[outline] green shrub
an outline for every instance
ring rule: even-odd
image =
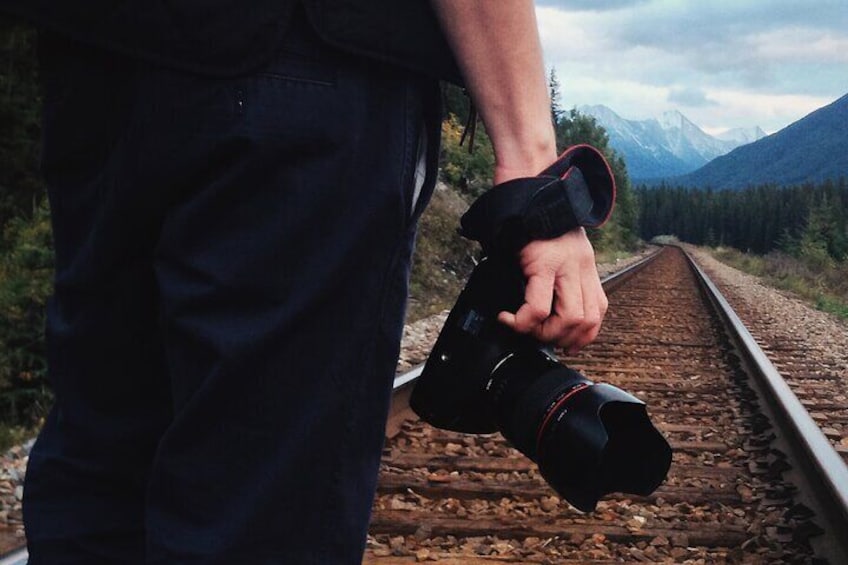
[[[17,426],[7,426],[0,423],[0,455],[7,451],[9,448],[22,443],[33,434],[28,428]]]
[[[46,205],[39,205],[31,218],[16,217],[8,221],[3,232],[2,255],[0,259],[0,422],[7,424],[32,424],[44,413],[49,402],[49,394],[46,384],[46,365],[44,339],[45,307],[52,288],[53,257],[48,209]]]
[[[653,237],[650,241],[651,243],[659,245],[675,245],[680,243],[680,240],[674,235],[658,235]]]
[[[467,139],[461,144],[464,127],[454,114],[442,122],[441,177],[448,184],[454,187],[471,200],[479,196],[491,186],[494,163],[494,150],[481,122],[478,126],[474,139],[473,151],[469,151],[468,147],[471,140]]]
[[[841,318],[848,320],[848,302],[828,295],[820,295],[816,300],[816,307],[821,310],[835,315]]]
[[[789,291],[823,311],[848,319],[848,263],[836,261],[822,252],[822,248],[810,246],[807,253],[803,253],[796,256],[781,251],[773,251],[764,256],[741,252],[733,248],[721,247],[713,249],[713,255],[719,260],[747,273],[763,278],[767,283],[781,289]]]

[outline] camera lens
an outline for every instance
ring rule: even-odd
[[[487,385],[487,393],[493,405],[498,428],[515,447],[538,464],[541,474],[552,487],[577,508],[584,511],[591,511],[603,495],[615,491],[646,495],[657,488],[667,473],[671,460],[671,451],[667,443],[650,422],[644,404],[634,397],[610,385],[594,384],[579,373],[559,363],[543,350],[511,352],[493,370]]]

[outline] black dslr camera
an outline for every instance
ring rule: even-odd
[[[470,433],[501,433],[519,450],[538,464],[541,474],[558,493],[581,511],[593,511],[601,496],[615,491],[646,495],[654,491],[665,478],[671,462],[671,447],[649,421],[644,403],[614,386],[595,383],[557,361],[550,351],[530,336],[517,334],[496,320],[500,310],[515,311],[523,302],[525,281],[515,255],[528,241],[556,237],[577,226],[598,227],[611,213],[615,191],[612,173],[599,151],[585,145],[569,148],[554,165],[536,177],[514,180],[494,187],[476,201],[462,219],[462,234],[483,244],[484,258],[476,267],[447,320],[411,396],[410,405],[419,416],[436,427]]]

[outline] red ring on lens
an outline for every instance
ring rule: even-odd
[[[565,393],[554,405],[547,413],[544,420],[537,433],[536,444],[536,452],[537,460],[541,459],[540,453],[541,451],[541,440],[552,417],[564,403],[578,393],[590,387],[594,383],[588,383],[584,382],[577,385]]]

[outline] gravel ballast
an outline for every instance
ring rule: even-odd
[[[787,291],[777,290],[764,283],[758,278],[721,263],[704,250],[687,246],[686,248],[718,287],[794,392],[843,458],[848,459],[848,323],[833,315],[816,309]]]

